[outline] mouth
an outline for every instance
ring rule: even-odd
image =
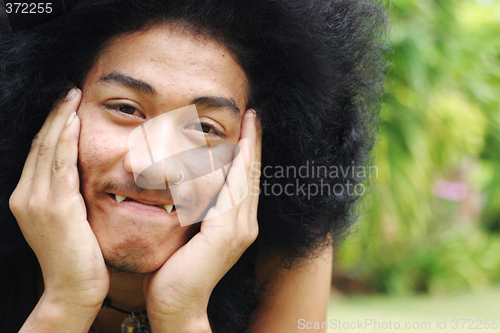
[[[175,213],[180,206],[177,206],[173,204],[160,204],[156,205],[138,201],[131,198],[111,193],[107,193],[112,199],[117,204],[124,207],[134,208],[151,212],[165,212],[169,214]]]

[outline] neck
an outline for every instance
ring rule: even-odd
[[[110,279],[110,288],[107,296],[111,301],[113,305],[128,311],[139,312],[146,310],[146,305],[143,291],[142,278],[141,274],[115,272],[111,272]]]
[[[107,296],[111,301],[112,305],[120,308],[124,310],[139,313],[145,310],[146,306],[142,284],[142,274],[123,273],[110,271],[110,288]],[[99,332],[113,333],[117,333],[121,332],[121,324],[127,315],[110,308],[103,307],[94,321],[93,327]]]

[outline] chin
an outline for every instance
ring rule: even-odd
[[[154,271],[163,265],[170,256],[159,256],[159,253],[155,256],[149,251],[144,248],[139,248],[131,246],[113,246],[109,243],[108,246],[101,246],[101,247],[106,264],[112,272],[135,273],[146,273]],[[172,253],[176,251],[172,251]]]
[[[107,265],[111,271],[129,273],[143,274],[155,271],[162,267],[165,262],[180,248],[190,240],[199,230],[200,223],[187,227],[177,228],[165,234],[156,230],[145,230],[141,233],[127,232],[123,234],[116,230],[108,230],[104,236],[94,230],[99,241],[104,258]],[[153,237],[160,234],[164,234],[159,237]]]
[[[103,251],[104,258],[107,265],[111,271],[129,273],[143,274],[153,272],[162,267],[165,263],[175,252],[179,248],[186,243],[183,243],[173,247],[164,247],[155,252],[150,248],[128,246],[119,248],[113,248],[108,251]]]
[[[113,258],[109,259],[105,258],[106,263],[111,272],[127,273],[136,274],[143,274],[153,272],[163,265],[163,263],[159,264],[153,263],[149,263],[143,260],[137,260],[137,258],[118,258],[120,259]]]

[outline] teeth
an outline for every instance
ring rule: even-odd
[[[117,195],[115,193],[115,198],[118,203],[120,203],[126,199],[128,197]],[[169,214],[172,211],[174,206],[173,205],[165,204],[167,205],[163,205],[163,207]]]
[[[167,204],[162,207],[169,213],[172,211],[173,207],[173,205],[171,205]]]

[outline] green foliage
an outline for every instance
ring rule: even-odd
[[[387,90],[381,115],[381,129],[379,143],[376,149],[375,164],[378,168],[378,178],[370,180],[373,185],[372,193],[364,199],[364,211],[357,230],[337,254],[335,266],[337,270],[346,272],[369,285],[372,289],[391,293],[432,292],[446,292],[479,286],[499,281],[500,271],[500,149],[500,2],[484,0],[394,0],[389,6],[393,47],[392,66],[387,79]],[[438,198],[435,193],[438,186],[455,193],[462,189],[463,195],[454,201]]]

